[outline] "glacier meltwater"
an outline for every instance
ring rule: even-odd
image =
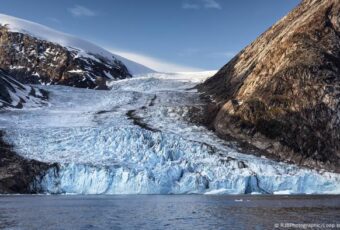
[[[51,168],[43,178],[38,178],[34,185],[39,187],[44,193],[69,194],[186,194],[190,193],[211,194],[223,193],[227,194],[260,193],[264,194],[303,193],[340,194],[340,174],[325,172],[319,172],[242,153],[230,143],[226,143],[205,128],[187,121],[188,113],[192,108],[200,108],[202,102],[193,86],[213,73],[206,72],[202,73],[150,74],[143,77],[117,81],[110,83],[111,91],[100,91],[58,86],[40,86],[49,92],[49,106],[4,112],[0,117],[0,128],[5,130],[5,140],[14,146],[16,152],[25,157],[51,163],[58,163],[59,168]]]

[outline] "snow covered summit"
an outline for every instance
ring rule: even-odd
[[[111,53],[106,50],[91,43],[67,34],[57,31],[36,23],[6,15],[0,14],[0,67],[11,73],[16,79],[24,83],[45,84],[59,84],[85,88],[106,88],[106,81],[109,79],[121,79],[128,78],[136,74],[143,74],[155,72],[147,67]]]

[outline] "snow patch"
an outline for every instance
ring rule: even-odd
[[[79,74],[84,73],[84,71],[79,69],[75,70],[72,70],[66,71],[70,73],[75,73]]]

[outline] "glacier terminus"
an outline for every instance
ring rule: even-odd
[[[218,138],[212,131],[187,119],[190,109],[200,109],[203,103],[194,86],[213,74],[213,72],[199,72],[195,73],[149,73],[134,78],[108,82],[110,90],[105,91],[76,88],[64,86],[35,86],[49,92],[48,106],[8,110],[0,116],[0,128],[5,131],[4,140],[13,145],[15,151],[23,157],[49,163],[57,163],[59,167],[53,167],[41,178],[37,178],[31,186],[44,193],[57,194],[316,194],[338,194],[340,190],[340,176],[335,173],[314,170],[251,155]]]

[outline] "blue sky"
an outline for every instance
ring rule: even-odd
[[[83,38],[103,47],[160,71],[180,71],[211,70],[218,69],[225,64],[239,51],[251,42],[258,36],[297,5],[300,0],[72,0],[60,0],[56,1],[38,0],[1,0],[0,13],[18,17],[43,24],[55,29]]]

